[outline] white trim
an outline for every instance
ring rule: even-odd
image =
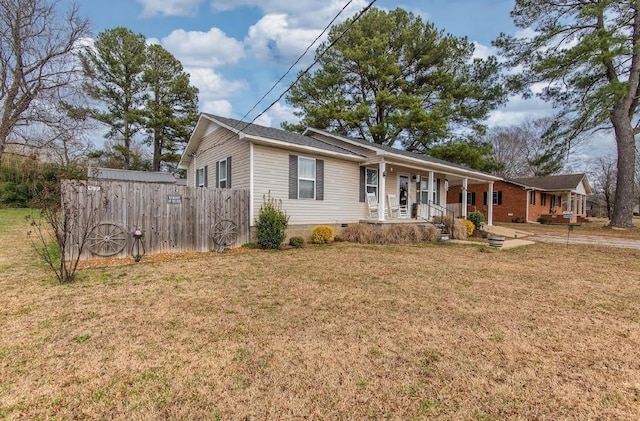
[[[298,162],[297,169],[298,167],[297,182],[298,190],[297,194],[298,200],[316,200],[317,194],[317,162],[316,158],[307,157],[303,156],[298,156]],[[300,164],[301,160],[313,161],[314,171],[313,178],[305,178],[301,177],[300,172],[301,165]],[[302,198],[300,194],[300,181],[313,181],[313,197],[306,197]]]
[[[221,181],[225,181],[225,186],[224,188],[228,188],[228,171],[227,164],[228,166],[227,158],[224,159],[216,161],[218,162],[217,168],[218,170],[216,176],[216,187],[218,188],[222,188],[224,187],[221,187]],[[220,165],[224,162],[225,169],[224,174],[224,178],[223,180],[220,176],[222,165]]]
[[[381,184],[381,179],[380,174],[378,168],[367,167],[363,167],[365,168],[365,172],[364,191],[366,197],[366,193],[369,193],[368,188],[369,187],[375,187],[375,191],[376,197],[378,197],[380,182]],[[367,183],[368,177],[367,171],[376,172],[376,176],[377,184],[375,185]]]
[[[254,196],[254,147],[253,143],[249,142],[249,191],[250,195],[249,206],[249,225],[251,228],[254,224],[254,200],[253,202]]]
[[[385,217],[386,211],[385,207],[386,195],[386,162],[383,160],[379,162],[379,175],[380,179],[378,201],[378,221],[385,221]]]
[[[494,199],[493,201],[494,192],[493,188],[495,183],[491,182],[489,184],[488,182],[487,201],[488,209],[487,222],[488,226],[492,226],[493,224],[493,205]]]
[[[464,219],[467,219],[468,213],[468,179],[464,177],[463,181],[462,190],[462,215]]]

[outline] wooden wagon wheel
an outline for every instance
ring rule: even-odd
[[[123,228],[114,223],[106,222],[101,222],[94,226],[89,233],[87,240],[87,248],[92,254],[104,257],[112,256],[119,253],[125,248],[126,242],[126,234]]]
[[[228,219],[224,219],[216,223],[214,226],[210,237],[215,244],[218,245],[220,251],[224,250],[224,247],[232,244],[236,241],[237,237],[237,230],[236,225],[233,221]]]

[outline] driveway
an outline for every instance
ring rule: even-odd
[[[620,238],[593,235],[575,234],[571,232],[568,238],[567,233],[561,234],[536,234],[526,237],[530,240],[537,242],[568,244],[586,245],[612,247],[635,249],[640,249],[640,239]]]

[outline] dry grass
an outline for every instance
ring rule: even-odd
[[[82,271],[78,283],[61,286],[51,282],[24,243],[20,223],[0,227],[3,252],[0,261],[0,287],[3,293],[0,311],[0,418],[17,419],[319,419],[552,420],[640,419],[640,252],[631,250],[543,245],[483,254],[480,247],[452,245],[391,246],[340,244],[276,252],[192,255],[183,260],[158,261]],[[0,221],[6,220],[6,211],[0,211]]]
[[[577,234],[605,236],[609,237],[632,238],[640,238],[640,218],[634,218],[635,229],[612,229],[607,227],[609,220],[605,219],[601,219],[592,218],[591,222],[581,223],[580,226],[575,226],[573,231]],[[566,232],[568,227],[564,224],[535,224],[531,223],[527,224],[519,223],[497,223],[496,225],[504,226],[518,230],[542,234],[549,234]]]

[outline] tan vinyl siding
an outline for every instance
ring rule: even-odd
[[[232,157],[231,174],[232,188],[245,189],[249,188],[250,173],[249,168],[249,143],[243,139],[239,139],[237,135],[226,129],[219,127],[214,130],[207,129],[207,133],[202,140],[198,148],[197,157],[191,160],[187,172],[187,186],[195,186],[195,175],[196,169],[208,166],[208,187],[216,187],[216,162],[224,159],[228,157]]]
[[[282,199],[283,208],[290,217],[289,225],[310,224],[354,223],[368,216],[366,204],[359,202],[359,167],[358,163],[322,156],[292,152],[260,145],[254,145],[254,217],[257,217],[265,195],[270,192],[272,198]],[[289,155],[294,155],[324,160],[324,200],[302,199],[289,199]]]

